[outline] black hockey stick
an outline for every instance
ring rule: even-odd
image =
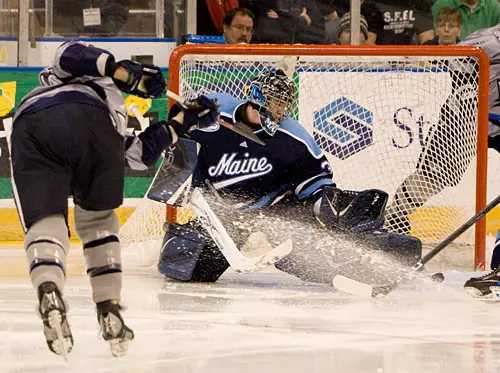
[[[421,271],[424,265],[427,263],[451,243],[476,223],[495,207],[500,203],[500,194],[484,208],[476,214],[428,253],[411,268],[416,272]],[[402,283],[397,283],[390,285],[378,286],[374,286],[350,279],[344,276],[336,276],[333,280],[333,285],[338,289],[345,292],[362,296],[380,297],[388,294]]]
[[[246,138],[261,145],[266,145],[258,136],[254,134],[252,128],[241,122],[234,123],[234,125],[223,120],[219,118],[218,123],[232,131],[237,133]],[[180,96],[169,90],[166,90],[165,93],[167,97],[176,101],[183,107],[188,107],[189,103]]]

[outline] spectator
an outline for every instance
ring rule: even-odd
[[[415,39],[420,45],[425,42],[434,38],[433,19],[431,9],[430,0],[421,0],[417,1],[405,0],[386,0],[374,2],[366,0],[362,7],[362,13],[368,22],[369,28],[367,44],[394,45],[407,45],[412,44]]]
[[[345,13],[349,12],[350,8],[350,0],[316,0],[317,4],[321,11],[325,15],[330,14],[330,19],[336,18],[340,19]]]
[[[351,36],[351,20],[350,13],[346,13],[340,18],[336,32],[332,41],[335,44],[349,45]],[[368,25],[366,20],[362,15],[360,18],[360,44],[365,44],[368,37]]]
[[[256,18],[253,12],[245,8],[236,8],[226,13],[222,22],[223,34],[227,44],[250,43],[254,31],[254,27],[256,22]]]
[[[437,15],[437,26],[436,30],[437,34],[433,40],[423,43],[429,45],[456,45],[460,40],[458,37],[461,31],[462,23],[462,16],[458,8],[443,7],[439,11]]]
[[[462,16],[462,27],[460,35],[460,39],[464,39],[471,33],[478,30],[494,26],[500,23],[500,3],[496,0],[437,0],[432,7],[432,12],[436,21],[439,10],[444,7],[458,8]]]
[[[338,44],[338,31],[340,19],[337,11],[337,7],[333,0],[318,0],[317,4],[325,22],[325,44]]]
[[[258,10],[258,21],[257,38],[259,42],[268,43],[323,43],[325,34],[324,31],[324,20],[320,10],[314,0],[254,0],[251,5]]]
[[[328,45],[332,43],[337,44],[340,42],[338,36],[338,30],[341,17],[349,11],[350,4],[350,0],[317,0],[321,11],[325,20],[325,41]],[[363,16],[368,26],[368,32],[373,34],[372,39],[375,40],[378,30],[383,27],[383,17],[380,11],[376,6],[374,2],[370,0],[361,0],[361,16]],[[363,32],[362,39],[365,35]],[[374,45],[374,41],[370,43]]]
[[[222,35],[222,30],[218,30],[212,19],[212,17],[207,4],[205,0],[196,0],[196,31],[197,35],[211,36],[214,35]],[[170,36],[174,35],[173,24],[174,12],[173,14],[174,1],[170,0],[165,0],[165,15],[166,31],[165,36]],[[223,17],[219,18],[222,20]]]

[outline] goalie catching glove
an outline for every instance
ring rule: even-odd
[[[172,107],[168,116],[177,124],[173,126],[178,136],[181,136],[194,130],[207,128],[213,125],[218,121],[220,113],[220,106],[217,99],[210,99],[203,95],[202,95],[187,103],[187,107],[182,107],[181,105],[177,104]],[[183,117],[178,114],[183,113]],[[181,124],[181,118],[183,118]]]

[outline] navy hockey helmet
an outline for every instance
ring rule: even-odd
[[[263,72],[253,79],[248,87],[246,87],[246,98],[259,113],[259,117],[262,127],[269,135],[273,136],[279,127],[282,121],[288,117],[294,108],[295,102],[295,88],[292,81],[288,77],[281,69],[274,71],[268,70]]]

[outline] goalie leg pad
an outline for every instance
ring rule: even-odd
[[[302,247],[293,248],[295,249],[286,257],[275,263],[275,268],[281,271],[296,277],[303,281],[319,283],[330,285],[335,272],[330,262],[320,250],[312,250]]]
[[[170,278],[181,281],[192,282],[215,282],[225,271],[229,266],[229,264],[213,241],[210,237],[197,222],[191,222],[185,225],[180,225],[172,223],[168,225],[165,237],[163,241],[158,267],[159,272]]]
[[[413,266],[422,258],[422,244],[419,238],[414,237],[382,231],[383,232],[375,232],[366,234],[364,238],[365,244],[370,248],[383,251],[389,254],[403,265],[408,266]]]
[[[406,265],[412,266],[420,259],[422,247],[420,242],[417,238],[383,232],[358,234],[348,233],[328,233],[323,235],[319,229],[313,233],[314,237],[312,241],[305,238],[294,239],[294,249],[288,256],[275,263],[275,267],[304,281],[323,283],[330,286],[335,275],[342,275],[358,281],[380,284],[386,284],[396,278],[405,274],[407,270]]]

